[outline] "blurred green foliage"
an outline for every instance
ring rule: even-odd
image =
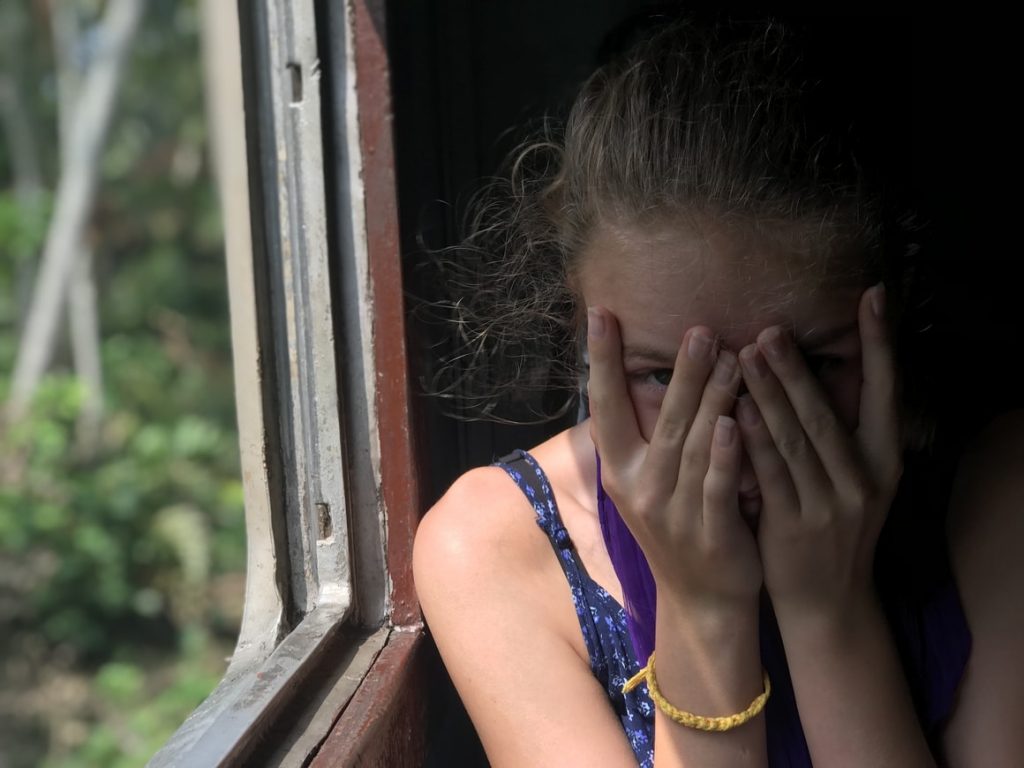
[[[20,203],[12,191],[0,191],[0,239],[5,257],[11,267],[22,267],[36,257],[42,244],[51,211],[49,196],[44,195],[37,205],[31,206]],[[0,287],[7,293],[12,290],[9,282],[13,269],[5,269],[0,275]],[[5,302],[0,305],[7,310],[0,319],[5,325],[13,321],[9,311],[13,308],[13,302]]]
[[[195,708],[219,681],[221,671],[209,663],[209,643],[201,633],[193,630],[189,641],[184,642],[181,654],[174,660],[162,659],[158,666],[126,661],[109,661],[98,668],[92,678],[93,705],[99,717],[98,722],[83,732],[81,741],[70,751],[52,753],[42,760],[42,768],[131,768],[142,765],[162,746],[186,713]]]
[[[6,425],[0,439],[0,758],[5,765],[134,766],[143,764],[220,680],[238,628],[244,579],[245,540],[232,381],[225,267],[219,212],[210,170],[198,42],[198,15],[195,1],[150,0],[120,96],[117,116],[102,163],[102,178],[88,235],[94,254],[100,318],[105,410],[99,443],[86,452],[81,445],[78,421],[85,391],[73,373],[66,341],[24,420]],[[5,399],[59,171],[52,50],[46,16],[24,5],[18,20],[26,56],[7,50],[0,58],[0,68],[19,60],[24,112],[33,124],[46,191],[31,207],[16,196],[9,148],[0,143],[0,400]],[[84,41],[96,31],[103,3],[78,0]],[[13,3],[3,13],[17,14]]]
[[[8,621],[37,628],[47,642],[71,645],[82,659],[101,658],[134,631],[144,634],[153,622],[186,626],[206,620],[205,614],[191,615],[202,605],[195,595],[185,595],[180,606],[172,601],[180,590],[207,587],[213,570],[241,570],[244,566],[244,539],[236,439],[229,426],[198,413],[183,411],[175,418],[156,421],[138,405],[142,397],[109,413],[101,455],[85,461],[75,457],[75,421],[82,388],[71,375],[49,377],[40,389],[30,416],[7,431],[5,453],[19,463],[17,477],[0,491],[0,551],[7,560],[45,562],[45,568]],[[132,386],[156,386],[152,400],[179,401],[176,380],[196,374],[174,370],[155,348],[145,343],[133,346],[124,338],[119,340],[136,351],[133,364],[166,372],[162,387],[156,375],[130,379]],[[166,635],[164,626],[153,626],[155,636]]]

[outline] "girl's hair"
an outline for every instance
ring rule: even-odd
[[[463,416],[522,422],[547,420],[563,413],[575,402],[584,370],[580,345],[581,313],[574,287],[579,261],[598,225],[641,226],[709,219],[785,243],[792,256],[790,271],[831,285],[864,286],[885,278],[889,286],[890,318],[898,324],[904,296],[901,278],[908,249],[907,231],[880,193],[886,180],[868,160],[874,147],[845,111],[845,101],[799,52],[800,31],[774,22],[722,23],[702,27],[685,20],[664,24],[622,56],[600,68],[584,83],[563,125],[549,121],[513,154],[504,173],[475,198],[466,239],[442,258],[440,279],[453,293],[443,304],[454,321],[455,347],[443,360],[430,389],[457,402]]]

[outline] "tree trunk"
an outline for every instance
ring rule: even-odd
[[[94,61],[84,79],[76,105],[63,168],[26,325],[20,341],[8,407],[15,418],[23,413],[52,358],[62,309],[75,268],[75,255],[91,210],[98,174],[101,154],[112,119],[115,98],[129,47],[140,21],[145,0],[109,0],[102,25],[106,45]]]
[[[67,317],[74,372],[86,391],[76,425],[76,449],[85,458],[93,456],[99,446],[104,400],[101,354],[101,339],[96,287],[93,272],[93,250],[84,235],[74,244],[71,259],[74,266],[67,297]],[[58,118],[61,167],[68,167],[73,134],[73,120],[78,108],[82,72],[79,63],[79,23],[75,3],[54,3],[51,13],[51,30],[55,55],[58,92]]]
[[[93,257],[91,248],[81,242],[78,248],[72,279],[68,294],[68,314],[70,338],[74,370],[86,390],[76,426],[76,449],[84,457],[93,457],[99,445],[104,402],[99,320],[97,305],[97,294],[93,272]]]

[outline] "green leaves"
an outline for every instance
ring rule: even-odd
[[[238,474],[236,438],[231,430],[209,419],[189,412],[163,423],[143,420],[140,414],[114,414],[112,420],[120,426],[106,435],[103,454],[85,463],[74,454],[74,428],[81,393],[71,377],[51,377],[42,388],[28,420],[11,430],[5,451],[12,454],[10,466],[19,468],[0,496],[0,555],[51,552],[58,566],[30,589],[30,621],[44,627],[48,641],[71,644],[88,657],[121,640],[122,622],[153,620],[154,595],[165,595],[158,603],[168,605],[176,583],[205,587],[211,575],[244,568],[244,519]]]
[[[0,722],[0,762],[69,766],[136,766],[144,763],[220,679],[237,629],[244,584],[245,534],[235,418],[222,224],[210,169],[199,54],[197,4],[192,0],[150,0],[119,99],[87,238],[94,255],[104,389],[104,412],[96,452],[82,451],[79,419],[88,394],[74,375],[70,347],[63,343],[23,422],[0,425],[0,660],[0,693],[6,684],[6,660],[29,671],[19,684],[39,683],[32,695],[41,702],[46,679],[88,688],[75,711],[61,710],[59,702],[22,712],[11,728]],[[56,91],[49,14],[30,14],[26,4],[2,3],[0,74],[18,78],[24,115],[31,125],[43,191],[32,197],[16,190],[10,145],[0,141],[0,402],[6,400],[21,327],[47,229],[59,173]],[[104,5],[100,0],[75,0],[85,61]]]
[[[20,200],[12,190],[0,190],[0,253],[5,261],[9,259],[15,265],[21,265],[34,260],[44,241],[52,207],[52,196],[48,193],[40,191],[35,201],[31,204]],[[9,314],[5,313],[0,317],[0,323],[10,320]],[[9,286],[0,283],[6,294]]]

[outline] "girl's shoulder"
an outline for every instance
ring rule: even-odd
[[[459,478],[423,518],[416,534],[413,563],[415,580],[425,611],[449,609],[445,596],[458,589],[469,598],[475,595],[482,600],[500,600],[514,598],[509,608],[537,601],[533,608],[544,609],[551,604],[552,580],[565,581],[546,535],[538,524],[534,508],[522,490],[503,468],[488,466],[470,470]],[[560,502],[572,496],[565,474],[575,465],[573,433],[578,427],[559,434],[530,451],[547,476]],[[431,603],[435,593],[441,598],[436,606]]]
[[[429,598],[429,587],[436,582],[444,588],[459,586],[462,582],[479,584],[479,575],[486,572],[506,578],[518,573],[527,573],[544,553],[543,539],[538,537],[531,506],[506,473],[499,466],[474,468],[458,478],[440,500],[426,513],[416,532],[413,563],[417,586],[421,599]]]
[[[520,566],[532,571],[536,558],[550,559],[550,546],[538,526],[532,505],[522,490],[503,468],[493,465],[473,469],[460,476],[437,503],[425,515],[418,529],[416,547],[424,554],[427,549],[440,550],[439,554],[471,559],[487,555],[500,546],[503,561],[510,567]],[[571,508],[576,494],[574,486],[584,482],[572,472],[579,466],[576,455],[578,427],[573,427],[530,449],[529,453],[542,468],[560,504]]]
[[[567,737],[582,764],[635,765],[635,760],[602,687],[593,675],[566,579],[529,500],[509,475],[500,467],[481,467],[461,476],[423,519],[417,533],[413,557],[414,577],[423,612],[437,648],[494,765],[553,764],[564,758]],[[571,467],[568,442],[558,444],[559,436],[531,451],[557,493],[569,493],[563,473]]]

